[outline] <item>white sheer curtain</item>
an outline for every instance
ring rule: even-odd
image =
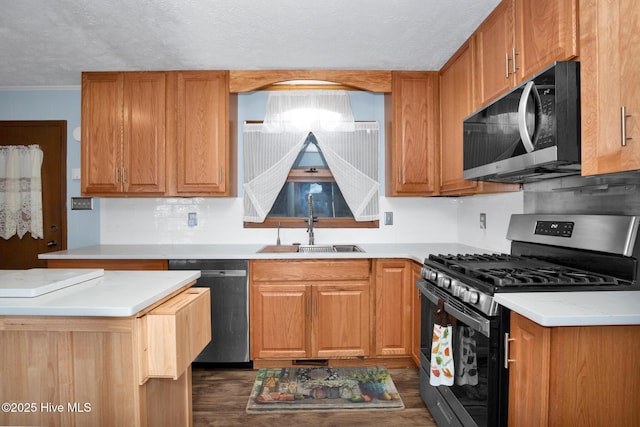
[[[378,193],[379,189],[378,172],[378,166],[379,126],[377,122],[355,123],[353,132],[339,132],[315,131],[314,135],[332,173],[356,221],[370,221],[379,219]]]
[[[270,210],[286,180],[289,172],[308,135],[308,131],[274,133],[264,131],[262,124],[245,124],[243,133],[244,149],[244,221],[251,222],[263,222]]]
[[[6,240],[16,234],[21,238],[29,231],[33,238],[43,238],[42,188],[41,179],[41,169],[43,158],[43,153],[39,146],[35,145],[28,146],[0,146],[0,236]]]
[[[270,93],[267,103],[267,112],[263,124],[244,124],[244,220],[248,222],[264,222],[286,180],[287,176],[309,133],[313,132],[331,171],[356,221],[378,220],[378,164],[379,128],[376,122],[355,123],[347,91],[285,91]]]

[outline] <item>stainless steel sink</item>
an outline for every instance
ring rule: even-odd
[[[288,252],[311,253],[361,253],[366,252],[359,247],[359,246],[351,244],[338,244],[326,245],[321,244],[317,245],[286,245],[278,246],[274,245],[264,246],[258,253],[275,252],[281,252],[279,253]]]

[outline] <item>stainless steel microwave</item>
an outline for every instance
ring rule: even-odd
[[[523,183],[580,173],[580,108],[579,63],[574,61],[556,63],[465,119],[463,125],[464,178],[474,180],[519,183]]]

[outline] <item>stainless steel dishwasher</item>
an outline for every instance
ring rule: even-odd
[[[182,259],[180,260],[169,260],[169,270],[199,270],[202,274],[194,286],[210,288],[211,298],[211,341],[194,361],[198,362],[221,364],[250,365],[249,350],[249,318],[248,295],[248,260],[214,260]]]

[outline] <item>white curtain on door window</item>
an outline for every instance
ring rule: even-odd
[[[378,162],[379,128],[376,122],[358,123],[354,122],[347,91],[296,91],[270,93],[267,103],[267,112],[263,124],[244,124],[244,220],[248,222],[263,222],[280,192],[309,132],[313,132],[331,171],[356,221],[378,220]]]
[[[17,234],[21,238],[29,231],[33,238],[43,238],[42,186],[41,181],[41,170],[43,159],[43,152],[37,144],[27,146],[0,146],[0,237],[8,239]]]

